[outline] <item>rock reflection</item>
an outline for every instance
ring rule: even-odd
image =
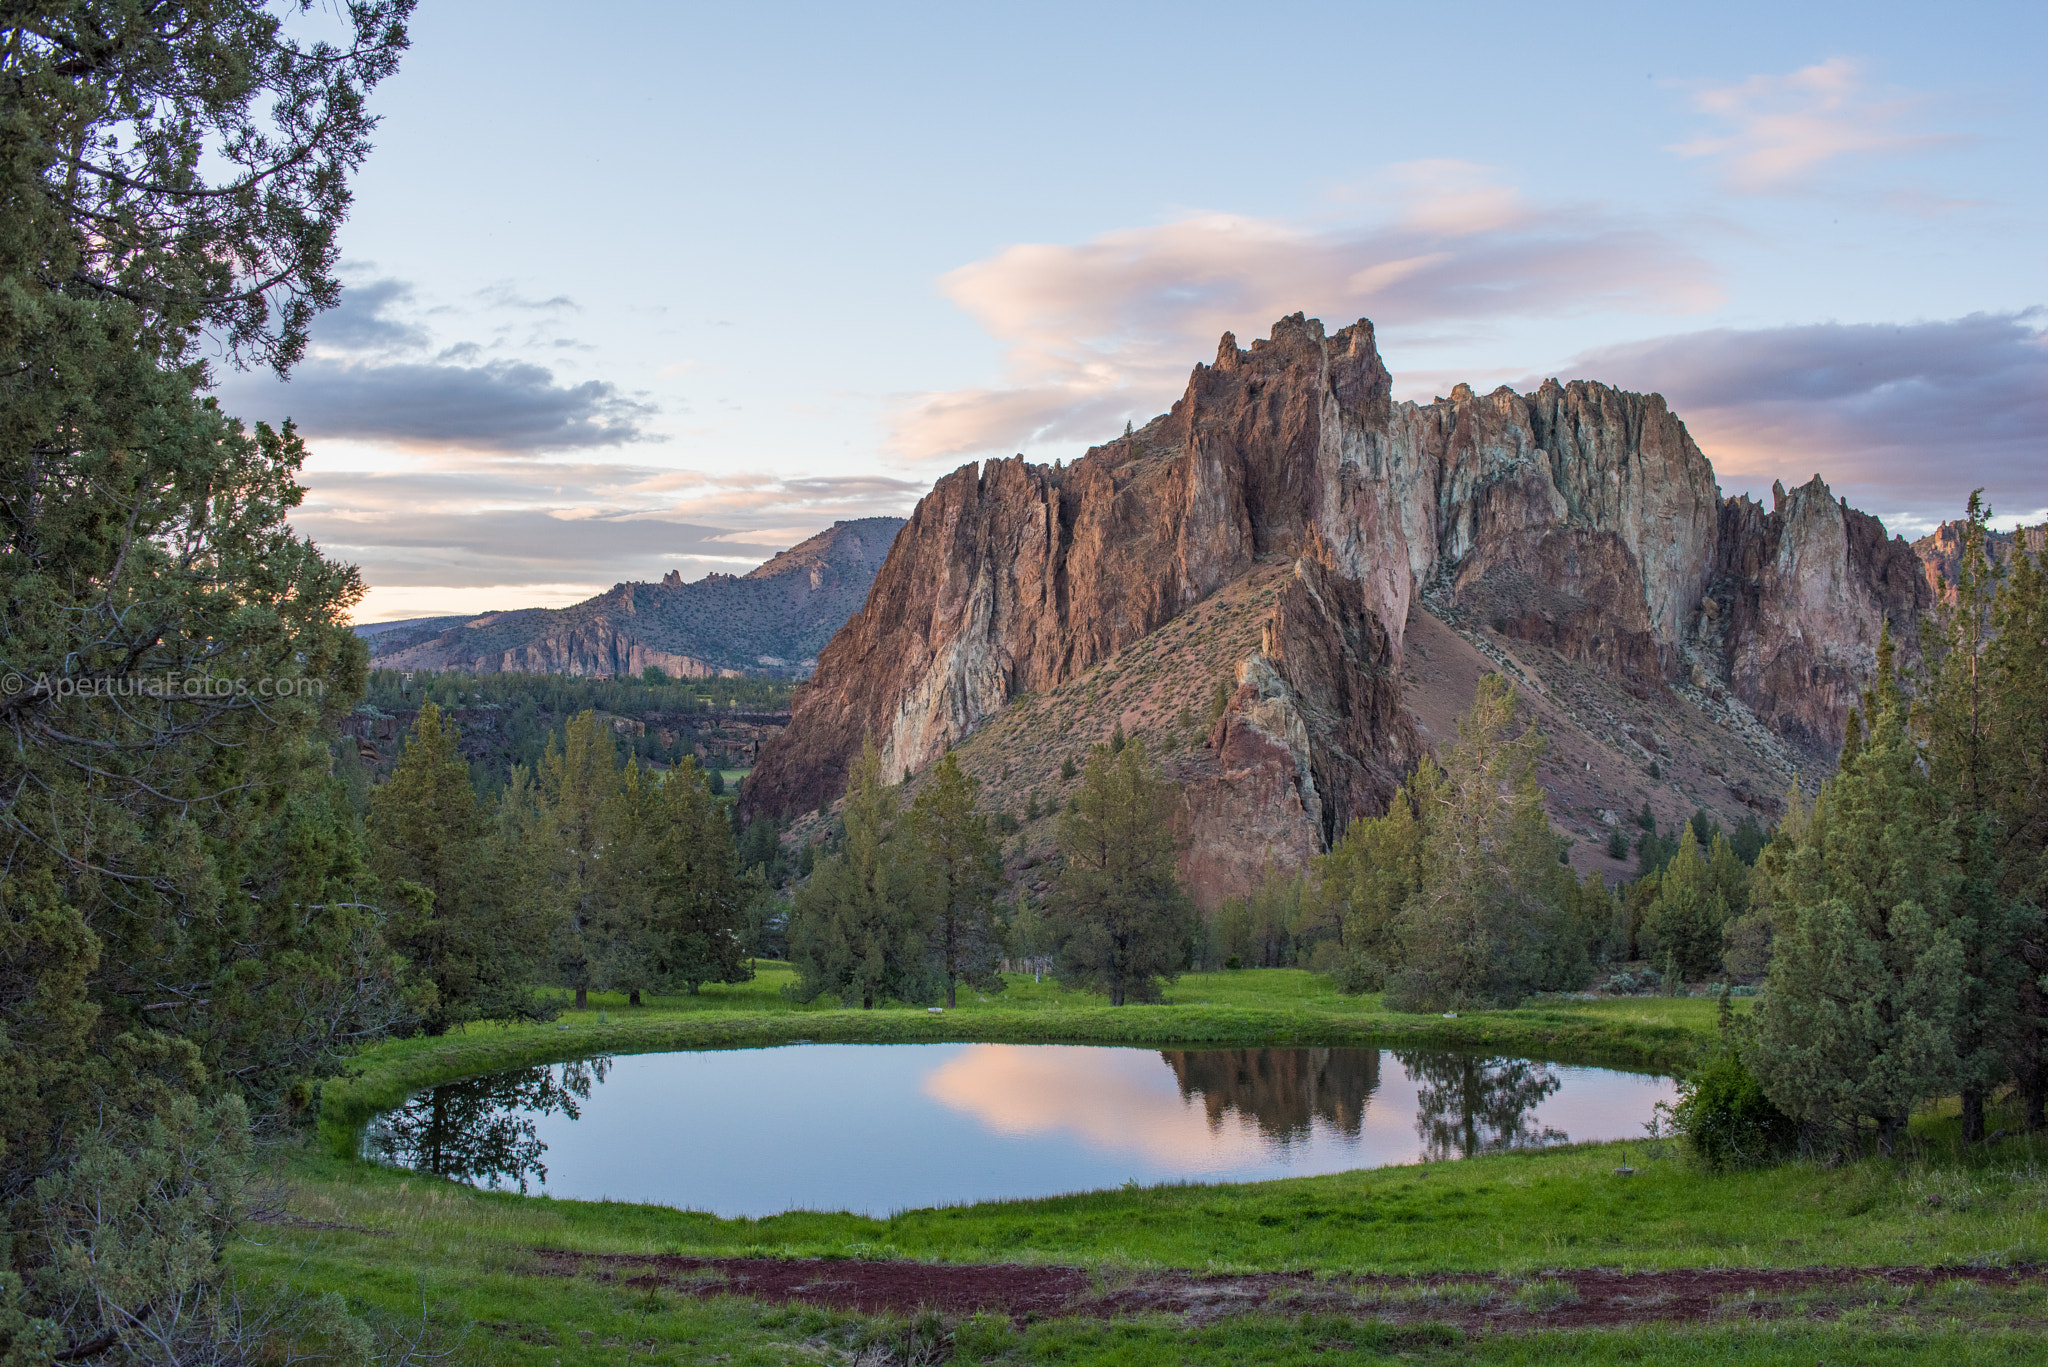
[[[1184,1100],[1201,1100],[1211,1131],[1219,1131],[1228,1111],[1254,1122],[1261,1133],[1282,1145],[1308,1138],[1318,1117],[1345,1137],[1359,1137],[1367,1107],[1380,1082],[1379,1050],[1332,1048],[1261,1048],[1224,1050],[1162,1051],[1161,1056],[1174,1073]]]
[[[612,1060],[604,1058],[522,1069],[435,1087],[376,1119],[365,1136],[366,1156],[494,1189],[515,1183],[522,1195],[528,1191],[528,1177],[544,1184],[548,1173],[542,1157],[548,1147],[536,1135],[535,1118],[561,1112],[573,1121],[581,1116],[577,1102],[589,1099],[593,1084],[603,1082]]]
[[[1417,1087],[1418,1113],[1416,1128],[1429,1161],[1521,1148],[1541,1147],[1568,1141],[1566,1132],[1535,1123],[1534,1107],[1559,1090],[1562,1081],[1546,1064],[1520,1059],[1486,1058],[1438,1052],[1398,1051],[1394,1054]]]

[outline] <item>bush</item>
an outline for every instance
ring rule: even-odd
[[[1673,1125],[1697,1155],[1714,1169],[1765,1163],[1788,1154],[1799,1141],[1799,1124],[1773,1104],[1733,1049],[1713,1059],[1693,1075],[1678,1082],[1679,1100],[1669,1108]]]
[[[1630,844],[1624,833],[1618,827],[1611,832],[1605,849],[1609,858],[1617,861],[1626,860],[1630,851]]]
[[[1336,989],[1341,995],[1354,996],[1381,991],[1385,989],[1387,972],[1383,963],[1369,955],[1357,952],[1351,952],[1344,955],[1327,971]]]

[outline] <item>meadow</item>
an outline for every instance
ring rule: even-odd
[[[797,1008],[777,993],[787,970],[765,964],[753,982],[633,1007],[603,997],[549,1025],[477,1026],[444,1037],[383,1042],[325,1090],[320,1138],[279,1145],[270,1160],[282,1212],[235,1253],[241,1268],[310,1290],[338,1289],[366,1309],[431,1318],[463,1358],[516,1363],[940,1361],[1143,1363],[1410,1359],[1447,1361],[1912,1362],[1967,1345],[1970,1361],[2034,1360],[2046,1301],[2038,1282],[1983,1277],[2048,1259],[2048,1156],[2031,1136],[1965,1148],[1941,1110],[1917,1117],[1911,1152],[1898,1158],[1711,1173],[1665,1137],[1233,1186],[1159,1186],[864,1217],[824,1211],[730,1220],[660,1207],[522,1197],[365,1164],[347,1156],[362,1119],[430,1083],[523,1063],[645,1050],[837,1040],[1023,1040],[1173,1045],[1422,1044],[1675,1071],[1714,1037],[1717,1004],[1707,999],[1564,1000],[1458,1018],[1401,1016],[1293,969],[1188,975],[1161,1005],[1115,1009],[1028,977],[950,1012]],[[1010,1264],[1082,1268],[1105,1293],[1162,1276],[1308,1274],[1314,1297],[1271,1295],[1217,1315],[1138,1313],[1014,1323],[1000,1317],[865,1315],[719,1295],[720,1273],[628,1277],[604,1272],[606,1258],[905,1260],[928,1266]],[[1591,1268],[1646,1275],[1705,1269],[1773,1270],[1815,1267],[1952,1269],[1918,1287],[1886,1282],[1778,1291],[1678,1323],[1575,1327],[1568,1278]]]

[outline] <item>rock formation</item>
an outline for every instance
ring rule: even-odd
[[[875,737],[887,772],[917,771],[1021,697],[1066,685],[1265,565],[1292,566],[1261,598],[1260,644],[1237,661],[1234,690],[1200,761],[1183,763],[1193,864],[1240,886],[1261,861],[1299,862],[1358,816],[1379,811],[1423,747],[1399,691],[1404,634],[1418,596],[1651,694],[1678,683],[1731,693],[1787,739],[1828,756],[1884,618],[1907,621],[1927,600],[1917,560],[1872,519],[1839,506],[1816,481],[1767,514],[1747,500],[1721,501],[1709,463],[1662,399],[1581,381],[1479,395],[1463,384],[1432,404],[1396,403],[1366,320],[1332,334],[1297,313],[1244,350],[1228,335],[1168,414],[1064,467],[1005,460],[967,466],[939,480],[899,536],[862,609],[828,645],[784,735],[765,750],[742,798],[749,811],[801,812],[833,800],[865,735]]]
[[[527,672],[601,676],[637,674],[654,665],[677,678],[801,673],[862,601],[903,520],[894,517],[841,522],[742,576],[715,574],[687,584],[675,570],[658,583],[625,583],[573,607],[422,620],[416,624],[378,624],[370,638],[376,665],[394,668],[456,670],[476,673]]]

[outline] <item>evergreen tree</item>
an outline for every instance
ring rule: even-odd
[[[2008,859],[2027,856],[2009,833],[2026,822],[2002,778],[2032,753],[2038,766],[2047,694],[2029,688],[2010,666],[2028,656],[2028,627],[2000,608],[2023,597],[2040,576],[2030,556],[2018,555],[2009,588],[1986,549],[1987,509],[1977,492],[1969,500],[1956,580],[1941,597],[1932,622],[1923,624],[1921,644],[1933,667],[1917,713],[1928,740],[1929,777],[1953,806],[1964,887],[1951,928],[1963,947],[1968,987],[1958,1024],[1957,1046],[1964,1136],[1974,1142],[1985,1134],[1985,1101],[1995,1085],[2013,1076],[2030,1102],[2039,1091],[2040,1023],[2037,972],[2027,969],[2029,943],[2038,939],[2040,919],[2035,889],[2007,874]],[[2038,1108],[2029,1104],[2029,1122],[2038,1125]]]
[[[962,980],[983,991],[1000,992],[1004,985],[998,969],[1002,940],[996,916],[996,898],[1003,884],[999,850],[988,829],[988,818],[976,808],[977,784],[960,766],[957,757],[949,749],[914,803],[909,816],[929,930],[929,942],[949,1010],[956,1005],[956,988]]]
[[[532,994],[534,927],[525,915],[499,853],[495,824],[477,801],[468,768],[458,754],[456,730],[431,701],[424,706],[390,779],[369,794],[370,867],[386,890],[385,940],[410,963],[414,980],[427,989],[416,1001],[423,1030],[438,1035],[455,1024],[478,1018],[536,1018],[546,1013]]]
[[[288,372],[314,313],[335,302],[334,237],[371,129],[362,94],[396,63],[407,5],[366,3],[347,12],[355,35],[313,55],[260,6],[228,0],[148,5],[81,0],[11,10],[0,69],[0,673],[26,683],[0,703],[0,1101],[0,1358],[105,1360],[200,1354],[217,1320],[213,1295],[237,1221],[247,1117],[272,1124],[302,1081],[394,1019],[393,963],[379,941],[358,822],[323,737],[361,693],[365,652],[346,624],[360,581],[290,530],[303,448],[291,429],[246,431],[207,398],[202,346]]]
[[[1117,755],[1101,744],[1090,754],[1080,787],[1059,822],[1058,843],[1063,862],[1050,898],[1050,916],[1058,942],[1058,968],[1063,983],[1107,993],[1113,1006],[1160,999],[1160,978],[1173,981],[1185,963],[1190,930],[1190,908],[1177,880],[1174,793],[1152,772],[1142,740],[1131,740]]]
[[[789,935],[791,961],[800,974],[791,995],[806,1003],[829,991],[869,1009],[882,999],[923,1002],[935,994],[927,963],[921,900],[913,854],[905,849],[895,822],[896,789],[883,780],[880,757],[870,737],[852,771],[843,810],[845,837],[839,853],[817,859],[813,873],[796,895]]]
[[[627,991],[632,1004],[639,1005],[642,992],[672,992],[678,987],[695,996],[704,982],[743,982],[753,975],[746,961],[746,892],[737,876],[730,824],[694,760],[688,760],[659,778],[630,764],[620,791],[614,796],[605,863],[605,950],[601,974],[608,987]]]
[[[1768,984],[1755,1015],[1755,1039],[1743,1057],[1775,1105],[1810,1125],[1848,1140],[1872,1126],[1882,1149],[1891,1151],[1914,1104],[1949,1091],[1959,1075],[1957,1045],[1969,993],[1965,945],[1954,929],[1963,887],[1955,825],[1905,725],[1904,703],[1891,676],[1888,639],[1878,684],[1879,704],[1859,753],[1821,792],[1796,840],[1769,875],[1776,930]]]
[[[1720,972],[1724,928],[1730,918],[1726,894],[1713,877],[1708,861],[1701,855],[1696,825],[1689,823],[1682,829],[1677,851],[1661,875],[1656,896],[1648,911],[1646,946],[1654,958],[1671,961],[1683,979],[1702,980]],[[1726,840],[1716,835],[1717,849],[1727,851]]]
[[[546,917],[554,926],[550,955],[558,983],[573,989],[575,1009],[587,1009],[587,993],[594,984],[609,911],[608,900],[619,882],[607,879],[602,862],[610,824],[619,817],[614,798],[622,786],[613,733],[589,710],[570,720],[559,745],[551,738],[540,768],[540,803],[546,819],[540,837],[545,841],[546,865],[537,891],[551,903]]]
[[[1441,768],[1424,761],[1409,785],[1424,827],[1420,888],[1407,904],[1400,929],[1405,966],[1390,985],[1390,997],[1407,1010],[1511,1004],[1533,990],[1564,985],[1584,973],[1585,946],[1572,943],[1574,925],[1563,909],[1565,883],[1577,884],[1558,861],[1559,839],[1550,829],[1535,769],[1545,744],[1533,727],[1519,724],[1512,685],[1498,673],[1482,679],[1471,711],[1458,722],[1458,740],[1445,751]]]
[[[1336,909],[1341,941],[1349,956],[1372,960],[1386,968],[1401,964],[1400,919],[1407,904],[1420,889],[1423,852],[1423,831],[1408,787],[1398,789],[1384,816],[1353,821],[1330,851],[1315,861],[1319,897]]]

